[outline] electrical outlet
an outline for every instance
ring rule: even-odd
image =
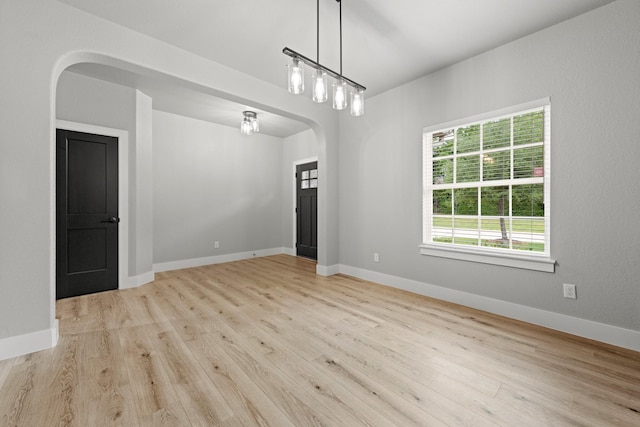
[[[568,284],[564,283],[563,286],[564,297],[567,298],[571,299],[575,299],[577,298],[576,289],[576,285],[574,284]]]
[[[219,241],[215,241],[214,244],[214,248],[216,248],[216,249],[220,247],[220,245]]]
[[[379,258],[379,253],[374,253],[373,257],[374,261],[374,262],[378,263],[380,261]]]

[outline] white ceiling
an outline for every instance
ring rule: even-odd
[[[256,112],[260,123],[260,133],[283,138],[310,128],[307,124],[248,105],[242,104],[174,84],[167,83],[165,80],[135,73],[103,65],[87,63],[82,63],[71,66],[67,70],[76,73],[138,89],[152,98],[153,109],[238,128],[243,117],[242,112],[248,110]]]
[[[424,75],[609,3],[614,0],[342,0],[343,40],[343,75],[367,87],[367,98]],[[166,42],[277,85],[285,86],[287,57],[280,52],[286,46],[310,58],[316,59],[316,1],[312,0],[80,0],[58,0],[74,7]],[[154,107],[232,126],[238,125],[244,106],[197,93],[183,92],[177,88],[153,87]],[[336,0],[320,0],[320,63],[332,69],[339,70],[339,6]],[[276,136],[287,136],[307,128],[305,124],[286,118],[278,119],[265,113],[261,122],[261,131]],[[119,79],[135,86],[143,83],[138,79],[119,76],[111,70],[76,66],[74,71],[114,81]],[[201,105],[213,106],[214,114],[202,115]],[[277,120],[272,130],[267,120]]]

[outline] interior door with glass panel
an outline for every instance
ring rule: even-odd
[[[311,162],[305,164],[297,165],[296,170],[296,227],[297,231],[296,244],[296,255],[313,259],[317,259],[317,203],[318,173],[317,162]]]

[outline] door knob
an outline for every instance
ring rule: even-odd
[[[120,222],[120,218],[116,217],[112,217],[106,220],[101,221],[101,223],[118,223]]]

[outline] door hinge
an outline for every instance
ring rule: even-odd
[[[297,208],[298,207],[294,208],[294,212],[297,213],[298,212]]]
[[[298,177],[298,173],[297,172],[294,174],[295,176],[296,179]]]

